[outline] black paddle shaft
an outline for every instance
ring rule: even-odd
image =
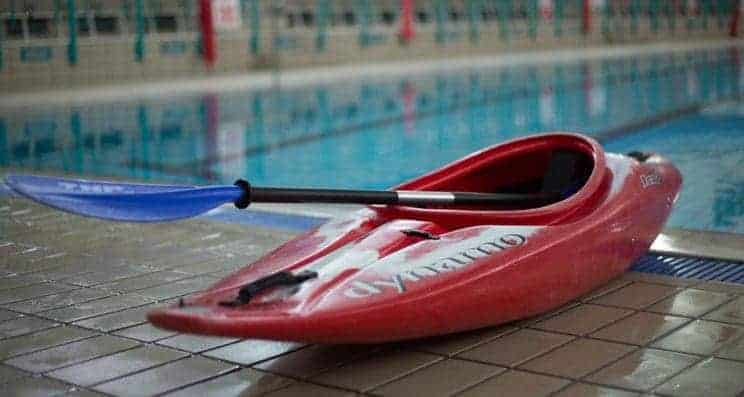
[[[546,204],[557,199],[557,195],[541,193],[534,194],[490,193],[423,191],[384,191],[362,190],[316,189],[286,188],[254,187],[243,181],[239,181],[235,183],[245,191],[242,198],[235,203],[240,209],[252,202],[277,203],[313,203],[402,205],[409,206],[447,206],[470,205],[474,206],[503,205],[533,205]]]

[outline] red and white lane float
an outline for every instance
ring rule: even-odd
[[[206,290],[176,304],[149,312],[148,319],[158,327],[196,334],[327,343],[370,343],[409,339],[487,327],[543,313],[591,291],[624,272],[632,262],[646,252],[668,217],[683,181],[677,168],[660,155],[636,152],[625,155],[606,153],[595,140],[581,135],[558,133],[521,138],[481,151],[385,192],[399,202],[387,198],[386,205],[370,205],[342,219],[334,220],[292,240]],[[16,176],[7,183],[27,196],[69,211],[79,212],[80,202],[90,197],[51,194],[52,189]],[[109,202],[107,219],[123,219],[127,213]],[[98,217],[103,204],[96,204],[84,214]],[[132,212],[135,190],[122,206]],[[183,194],[189,189],[169,187],[170,196]],[[158,220],[137,211],[141,219],[126,220]],[[354,202],[374,202],[369,194]],[[93,182],[78,182],[89,191]],[[121,193],[99,193],[108,199]],[[247,194],[242,194],[240,206],[246,205]],[[488,195],[502,200],[479,200]],[[74,183],[67,190],[81,191]],[[252,198],[263,199],[264,191]],[[62,202],[48,202],[62,196]],[[73,208],[64,208],[71,199]]]

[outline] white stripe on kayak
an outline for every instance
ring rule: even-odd
[[[425,201],[434,204],[447,204],[452,203],[456,200],[454,194],[449,192],[431,192],[409,191],[397,191],[398,199],[398,204],[416,204]]]

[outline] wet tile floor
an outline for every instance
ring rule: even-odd
[[[744,386],[744,286],[629,273],[578,300],[546,315],[503,326],[443,337],[384,345],[305,345],[296,343],[199,337],[158,330],[145,322],[148,309],[201,289],[291,237],[291,233],[202,220],[165,224],[136,225],[95,221],[50,210],[18,198],[0,197],[0,389],[5,396],[67,395],[72,396],[143,396],[165,394],[170,396],[239,395],[243,396],[452,395],[477,396],[509,395],[530,396],[631,396],[636,395],[689,396],[743,395]]]

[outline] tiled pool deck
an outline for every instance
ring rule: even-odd
[[[159,330],[146,323],[145,314],[150,308],[203,288],[289,238],[292,233],[201,219],[175,223],[140,225],[105,222],[78,217],[38,206],[24,199],[0,196],[0,392],[6,396],[47,395],[95,396],[100,395],[258,396],[414,395],[625,396],[652,394],[675,396],[743,395],[744,387],[744,285],[705,282],[630,272],[596,291],[548,315],[504,326],[439,338],[394,344],[362,346],[326,346],[279,342],[198,337]]]

